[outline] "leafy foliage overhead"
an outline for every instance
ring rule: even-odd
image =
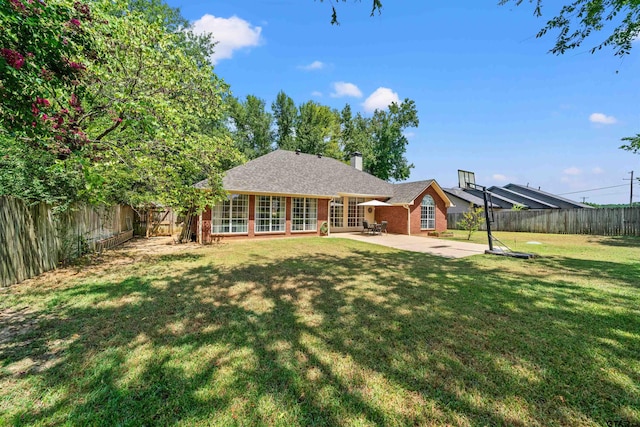
[[[567,51],[580,47],[585,40],[597,33],[604,32],[606,37],[588,48],[592,53],[605,47],[610,47],[614,49],[615,55],[622,56],[629,54],[632,48],[632,44],[640,35],[640,1],[636,0],[572,0],[569,4],[564,5],[556,16],[548,20],[544,27],[538,32],[537,37],[541,37],[552,31],[558,31],[555,45],[550,51],[555,54],[563,54]],[[534,16],[543,17],[544,0],[500,0],[498,5],[514,4],[518,6],[526,2],[534,4]],[[371,15],[382,12],[382,0],[371,0]],[[331,24],[339,24],[336,7],[332,1],[332,7]]]
[[[632,48],[632,43],[640,34],[640,2],[636,0],[573,0],[570,4],[564,5],[556,16],[547,21],[546,25],[538,32],[537,37],[541,37],[552,31],[558,31],[555,45],[550,51],[555,54],[563,54],[567,51],[580,47],[588,38],[596,33],[605,32],[605,37],[588,48],[592,53],[605,47],[610,47],[614,49],[615,55],[622,56],[629,54]],[[534,14],[540,18],[543,13],[543,0],[527,0],[535,5]],[[499,4],[514,3],[520,5],[526,0],[501,0]]]
[[[336,2],[331,1],[331,11],[332,9],[331,18],[331,24],[335,25],[339,25],[338,14],[336,7],[336,4],[340,2],[345,2],[348,0],[336,0]],[[372,0],[372,7],[370,12],[370,16],[374,16],[376,12],[380,13],[382,9],[382,0]],[[326,0],[320,0],[320,2],[324,2]]]

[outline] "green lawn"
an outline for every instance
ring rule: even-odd
[[[341,239],[304,238],[227,243],[161,255],[148,254],[137,260],[125,257],[82,271],[60,271],[0,291],[0,425],[346,425],[568,425],[640,425],[640,239],[496,233],[508,244],[543,255],[530,261],[483,255],[453,260]]]

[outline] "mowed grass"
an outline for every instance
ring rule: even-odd
[[[59,272],[0,291],[0,425],[303,425],[504,425],[515,426],[640,425],[640,239],[537,235],[502,236],[505,243],[543,255],[530,261],[483,255],[453,260],[342,239],[304,238],[226,243],[161,255],[150,253],[134,262],[116,263],[75,275]]]

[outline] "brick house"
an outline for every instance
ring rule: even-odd
[[[306,235],[320,235],[324,222],[328,233],[361,231],[363,219],[372,222],[388,221],[388,232],[400,234],[426,234],[431,231],[445,231],[447,227],[447,209],[452,203],[435,180],[393,184],[362,171],[362,156],[356,152],[352,158],[351,166],[332,158],[282,150],[277,150],[227,171],[223,179],[223,187],[229,193],[228,198],[205,210],[191,229],[200,243],[208,243],[215,237],[234,238],[247,238]],[[384,201],[392,206],[366,207],[358,204],[375,199]],[[195,184],[197,188],[207,189],[207,180]]]

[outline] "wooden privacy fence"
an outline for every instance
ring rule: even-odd
[[[640,236],[640,207],[630,207],[626,208],[569,209],[530,210],[516,211],[495,211],[493,215],[492,230],[499,231],[531,232],[542,233],[602,235],[607,236]],[[463,213],[451,213],[447,215],[449,229],[459,229],[457,224],[463,217]],[[486,230],[484,223],[480,229]]]
[[[97,207],[83,206],[75,206],[67,212],[60,214],[54,214],[51,207],[43,203],[29,205],[21,200],[10,197],[0,197],[0,287],[11,285],[53,269],[61,262],[75,258],[87,252],[104,250],[130,239],[133,234],[133,208],[126,206]]]

